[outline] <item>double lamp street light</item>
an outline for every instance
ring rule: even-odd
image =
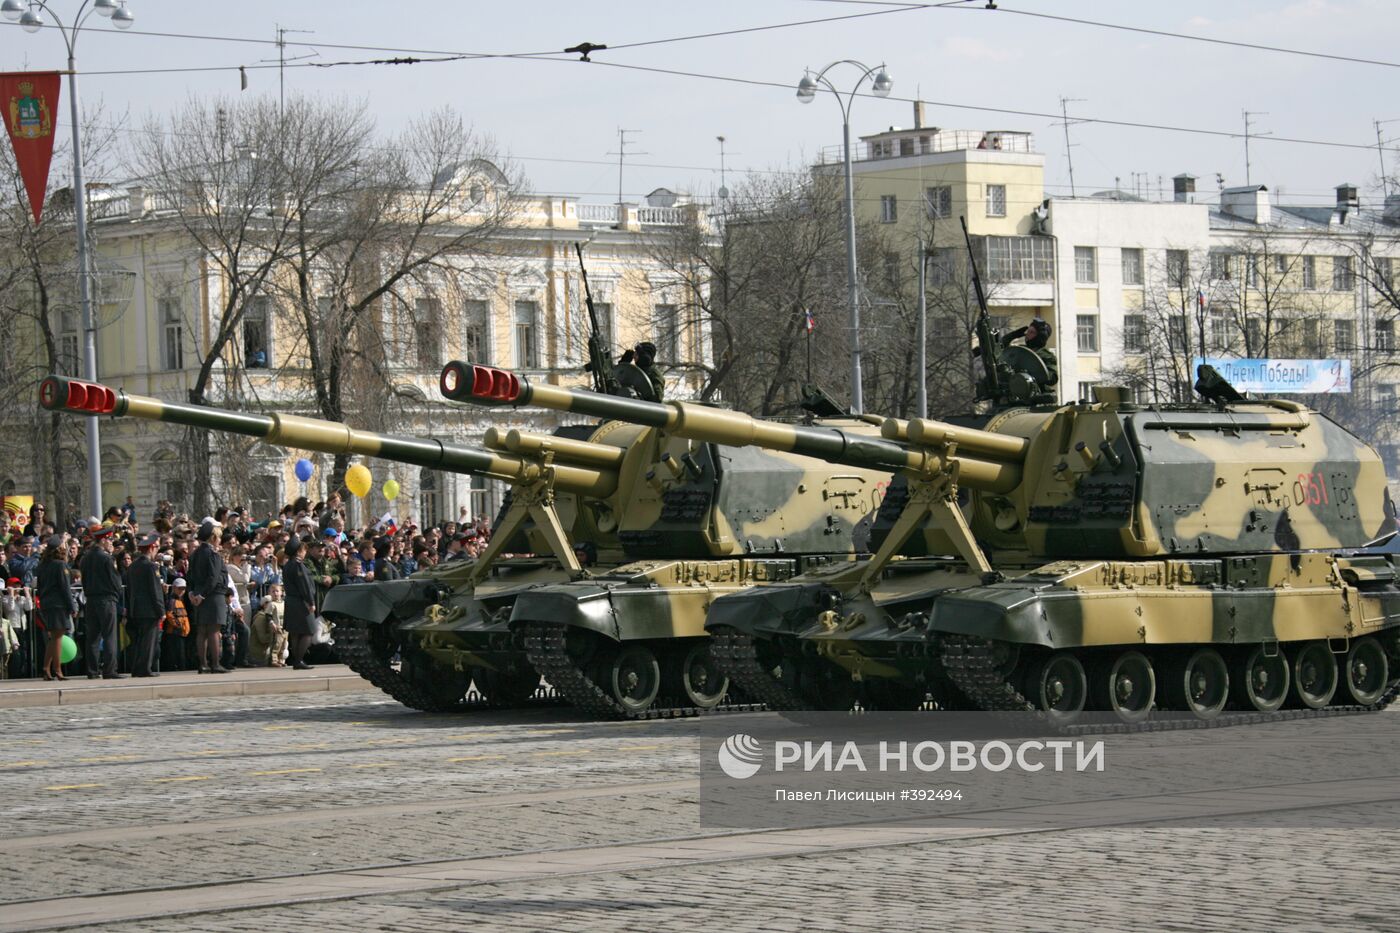
[[[880,98],[888,96],[892,88],[892,81],[882,64],[872,68],[853,60],[840,60],[830,64],[814,75],[809,70],[798,83],[796,95],[801,104],[811,103],[820,88],[828,89],[840,104],[843,120],[843,149],[846,213],[847,277],[851,340],[851,410],[854,415],[864,411],[861,360],[860,316],[855,238],[854,196],[849,113],[855,96],[866,80],[871,78],[871,93]],[[826,75],[836,65],[850,65],[862,71],[861,76],[844,96]]]
[[[0,0],[0,15],[17,22],[27,32],[34,33],[48,25],[42,14],[48,12],[64,39],[68,54],[69,103],[72,138],[72,179],[77,245],[78,286],[83,336],[83,371],[85,380],[97,381],[95,330],[90,284],[90,263],[87,238],[86,194],[84,185],[75,54],[77,41],[84,22],[94,13],[107,18],[119,29],[129,29],[136,19],[123,0],[81,0],[70,24],[66,26],[47,0]],[[88,496],[91,515],[100,515],[102,507],[100,432],[98,417],[88,418],[87,431]]]

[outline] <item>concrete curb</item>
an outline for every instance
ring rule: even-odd
[[[203,676],[188,673],[168,674],[158,678],[111,681],[70,680],[62,683],[33,680],[0,682],[0,709],[132,702],[162,699],[240,696],[258,696],[372,689],[369,683],[342,665],[324,665],[316,671],[291,673],[264,669],[242,670],[225,675]]]

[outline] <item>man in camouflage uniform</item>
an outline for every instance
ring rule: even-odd
[[[1041,389],[1048,389],[1058,384],[1058,361],[1054,352],[1048,348],[1047,344],[1052,332],[1052,326],[1042,318],[1036,317],[1027,325],[1009,332],[1002,339],[1003,348],[1010,347],[1013,341],[1023,338],[1025,346],[1037,355],[1044,363],[1049,376],[1041,385]]]
[[[634,348],[635,365],[642,370],[652,384],[655,401],[662,401],[665,386],[663,377],[656,363],[656,346],[649,341],[640,343]]]

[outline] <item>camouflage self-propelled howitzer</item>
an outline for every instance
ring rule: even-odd
[[[449,399],[485,405],[530,405],[569,410],[568,398],[603,399],[621,419],[604,422],[598,431],[636,431],[621,460],[617,493],[607,500],[608,517],[598,521],[613,530],[628,564],[598,569],[576,580],[533,587],[519,595],[510,608],[510,628],[523,642],[531,662],[570,702],[599,716],[632,717],[686,714],[717,707],[728,685],[714,665],[704,626],[707,608],[720,596],[757,584],[783,580],[828,563],[847,563],[868,550],[869,531],[889,475],[879,468],[842,466],[785,451],[694,441],[679,433],[662,430],[635,413],[658,403],[528,382],[501,370],[455,362],[444,367],[440,390]],[[838,420],[849,436],[880,444],[877,425],[850,418]]]
[[[43,382],[40,395],[43,407],[78,414],[134,417],[254,437],[272,445],[335,454],[354,454],[498,479],[512,486],[512,495],[498,521],[490,547],[475,561],[451,561],[401,580],[339,586],[329,591],[322,612],[333,621],[337,653],[358,673],[407,706],[440,712],[484,703],[496,706],[519,705],[539,692],[541,679],[506,629],[510,601],[521,589],[545,582],[567,580],[581,573],[574,548],[586,544],[602,562],[616,559],[616,537],[593,522],[605,509],[580,507],[581,501],[601,501],[616,492],[620,447],[641,429],[619,423],[606,431],[578,428],[561,428],[561,436],[527,436],[511,450],[499,432],[487,432],[487,449],[354,430],[342,424],[278,413],[258,414],[167,402],[54,375]]]
[[[1062,721],[1090,708],[1136,722],[1160,706],[1212,719],[1228,706],[1267,713],[1287,703],[1316,710],[1337,705],[1370,707],[1388,698],[1400,632],[1400,598],[1393,557],[1373,547],[1396,527],[1381,462],[1373,449],[1328,418],[1288,400],[1244,401],[1208,370],[1199,386],[1207,404],[1139,407],[1124,390],[1102,388],[1094,403],[1003,410],[977,429],[936,421],[886,421],[879,441],[832,429],[782,425],[684,403],[619,405],[593,393],[520,384],[507,390],[538,405],[638,421],[678,436],[801,452],[837,463],[880,465],[903,480],[885,501],[892,511],[875,529],[875,554],[867,561],[828,566],[716,599],[707,619],[719,665],[744,691],[773,705],[845,707],[855,699],[881,706],[915,706],[931,697],[944,707],[1045,711]]]
[[[907,708],[927,695],[949,708],[1045,712],[1062,723],[1090,709],[1136,723],[1160,707],[1211,720],[1228,707],[1268,713],[1283,707],[1372,706],[1388,698],[1400,630],[1400,598],[1392,556],[1367,550],[1395,528],[1382,465],[1374,450],[1324,416],[1288,400],[1245,401],[1207,374],[1201,387],[1220,401],[1198,405],[1138,406],[1121,389],[1099,388],[1096,403],[1002,411],[980,431],[928,421],[886,421],[882,434],[933,454],[972,450],[997,457],[1020,471],[1015,485],[997,490],[944,465],[906,473],[909,495],[872,561],[856,571],[808,577],[716,602],[708,625],[741,633],[797,668],[794,705],[843,705],[846,699],[814,692],[805,679],[839,668],[855,683],[878,681]],[[891,559],[899,552],[957,558]]]

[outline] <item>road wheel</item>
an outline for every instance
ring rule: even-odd
[[[1291,697],[1294,703],[1310,709],[1321,709],[1330,703],[1337,689],[1339,672],[1336,658],[1325,639],[1301,644],[1294,650],[1291,667],[1292,684]]]
[[[650,648],[640,643],[628,643],[621,646],[609,666],[608,686],[613,700],[629,714],[640,713],[649,708],[655,700],[660,687],[661,675],[659,662]]]
[[[1273,654],[1268,654],[1264,645],[1256,645],[1243,655],[1243,662],[1232,677],[1232,693],[1239,707],[1264,712],[1272,712],[1281,708],[1287,698],[1291,680],[1289,663],[1281,648],[1273,645]]]
[[[1378,640],[1368,637],[1355,641],[1345,659],[1343,681],[1347,692],[1356,704],[1370,707],[1380,700],[1388,684],[1389,677],[1387,657]]]
[[[1229,697],[1230,679],[1226,662],[1214,648],[1200,648],[1189,654],[1185,659],[1174,666],[1166,684],[1165,697],[1173,708],[1188,711],[1200,719],[1214,718],[1223,710]]]
[[[724,700],[728,687],[728,678],[722,675],[711,656],[709,638],[691,644],[681,660],[680,679],[684,694],[691,704],[702,709],[714,709]]]
[[[1154,706],[1156,694],[1156,674],[1150,659],[1140,651],[1127,651],[1116,656],[1108,663],[1100,667],[1095,685],[1095,708],[1111,711],[1122,721],[1132,723],[1139,722],[1147,718]]]
[[[1085,707],[1088,691],[1087,677],[1082,662],[1071,652],[1058,652],[1051,655],[1032,668],[1029,680],[1029,699],[1035,707],[1046,712],[1052,720],[1063,723],[1072,721],[1078,717]]]

